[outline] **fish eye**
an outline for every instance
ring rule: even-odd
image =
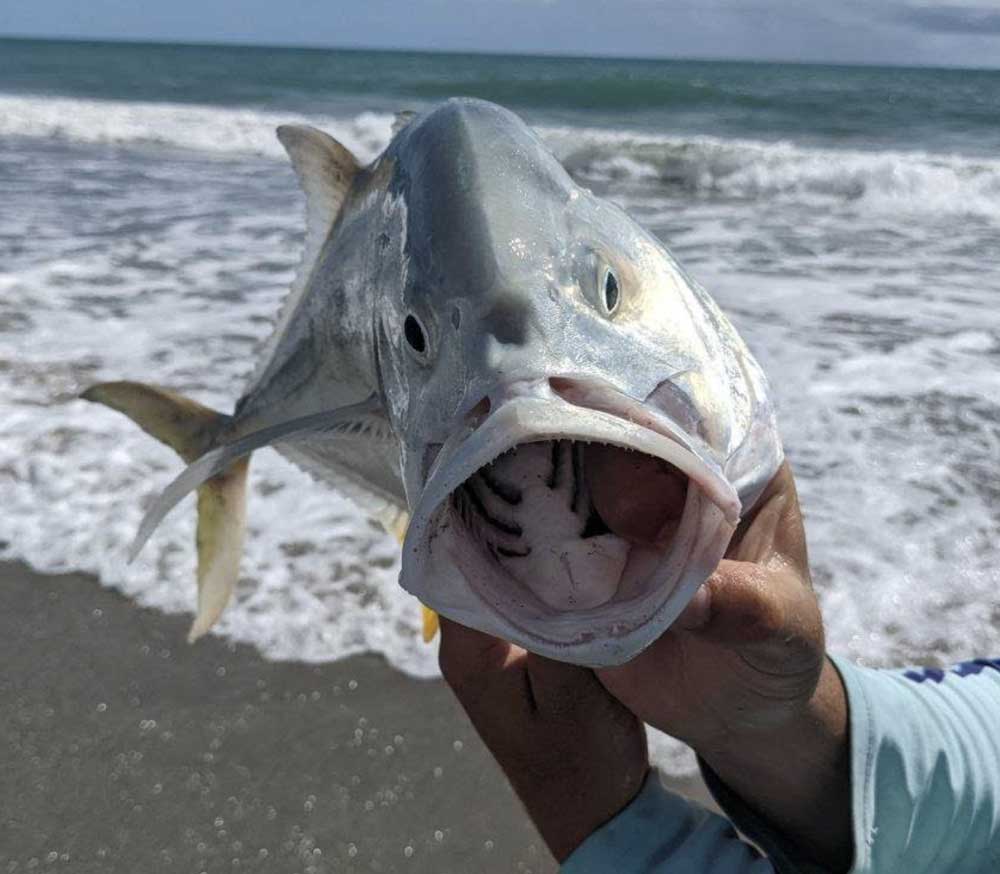
[[[411,350],[422,360],[427,350],[427,342],[425,330],[417,317],[412,313],[407,315],[404,321],[404,336]]]
[[[618,306],[621,296],[619,282],[613,270],[609,268],[604,272],[603,291],[603,299],[606,311],[610,315],[614,313]]]

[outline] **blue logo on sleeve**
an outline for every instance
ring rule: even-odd
[[[949,673],[959,677],[965,677],[979,674],[988,669],[1000,671],[1000,659],[977,659],[960,663],[946,671],[942,669],[932,668],[911,669],[904,672],[903,676],[912,681],[919,683],[928,681],[935,683],[941,683]]]

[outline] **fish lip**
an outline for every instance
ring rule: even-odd
[[[701,488],[690,490],[677,537],[678,545],[668,555],[662,574],[673,573],[660,598],[644,595],[632,621],[617,621],[581,635],[580,627],[600,618],[602,607],[570,612],[550,611],[544,622],[522,623],[499,603],[483,580],[458,570],[479,607],[470,610],[468,597],[462,598],[463,622],[523,644],[541,654],[595,667],[623,663],[653,641],[679,614],[721,557],[721,551],[710,561],[685,572],[696,552],[701,556],[707,539],[713,542],[735,529],[740,513],[740,499],[715,460],[709,457],[699,438],[690,435],[664,415],[627,396],[602,381],[561,376],[554,379],[522,380],[504,387],[500,401],[477,427],[454,433],[438,454],[412,515],[404,544],[400,583],[406,589],[448,616],[450,596],[443,595],[423,571],[430,557],[441,509],[453,491],[481,468],[517,445],[556,439],[591,440],[641,451],[672,463]],[[586,405],[568,400],[576,392]],[[485,622],[477,613],[485,610]]]
[[[723,513],[727,522],[735,526],[739,522],[742,506],[739,495],[724,473],[714,454],[701,438],[689,433],[669,416],[655,407],[653,400],[660,390],[672,382],[675,376],[661,381],[643,401],[639,401],[613,387],[607,382],[589,377],[558,377],[548,380],[552,390],[563,399],[576,406],[596,412],[603,411],[674,441],[690,453],[699,464],[693,465],[678,464],[672,459],[667,459],[700,486],[712,501]]]
[[[668,416],[621,392],[606,382],[590,377],[561,376],[509,382],[493,394],[502,401],[493,404],[490,414],[474,427],[458,431],[442,445],[428,471],[426,482],[411,516],[416,519],[429,503],[439,504],[474,473],[517,445],[559,439],[591,439],[642,451],[667,460],[700,486],[732,526],[738,524],[741,511],[741,499],[701,439],[689,434]],[[585,421],[574,422],[570,430],[548,429],[537,423],[545,421],[545,413],[557,410],[581,413],[606,426],[609,430],[588,428]],[[644,432],[667,440],[686,451],[679,454],[664,443],[667,455],[642,450]],[[525,433],[511,441],[502,437],[505,424],[513,432],[521,426]],[[529,410],[538,416],[518,415],[521,410]],[[662,381],[649,396],[656,395]]]

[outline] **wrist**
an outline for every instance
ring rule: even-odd
[[[783,722],[765,729],[749,728],[732,732],[721,742],[694,748],[702,760],[729,789],[779,831],[817,860],[833,870],[845,870],[850,864],[851,838],[850,773],[847,701],[842,680],[830,660],[825,658],[818,685],[806,705]]]
[[[811,758],[820,751],[829,751],[847,743],[847,715],[846,694],[838,672],[829,659],[824,657],[817,676],[810,685],[811,689],[800,702],[794,704],[777,695],[766,713],[747,718],[742,713],[726,721],[725,727],[705,736],[688,741],[703,760],[723,768],[767,767],[776,762],[787,762],[789,756],[800,752],[803,757]],[[789,748],[781,748],[787,743]]]

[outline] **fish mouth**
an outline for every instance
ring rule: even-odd
[[[633,657],[666,629],[717,565],[740,516],[740,499],[703,442],[681,429],[657,403],[657,391],[641,403],[592,378],[561,377],[518,382],[475,411],[467,431],[455,434],[438,452],[412,516],[403,551],[402,585],[440,613],[549,657],[592,666],[619,664]]]

